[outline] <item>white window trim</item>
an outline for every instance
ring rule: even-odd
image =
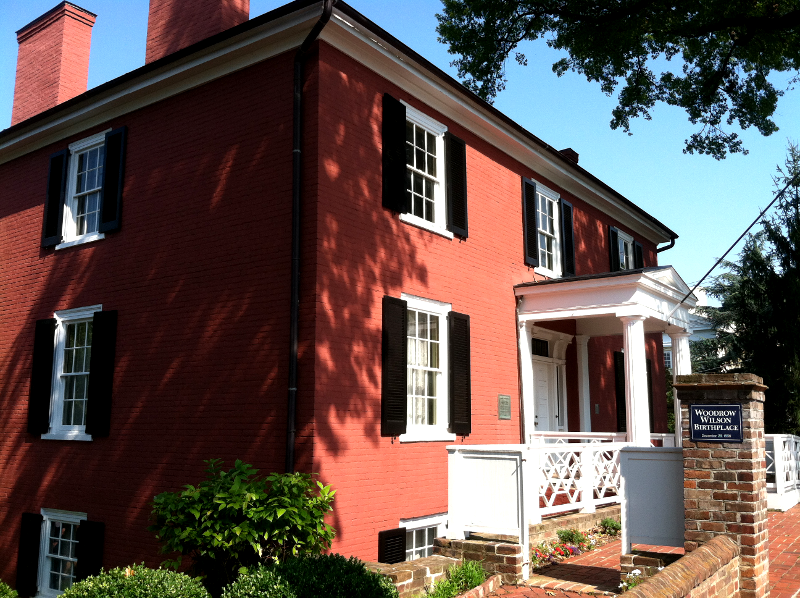
[[[81,140],[72,143],[68,147],[70,153],[69,157],[67,183],[61,228],[63,242],[56,245],[55,250],[63,249],[86,243],[97,241],[105,238],[104,233],[94,232],[79,236],[75,235],[75,221],[72,214],[73,192],[76,184],[77,170],[77,163],[75,156],[81,152],[105,144],[105,135],[113,129],[106,130]]]
[[[398,527],[405,528],[407,533],[421,529],[436,527],[437,529],[435,536],[437,538],[445,536],[448,525],[448,512],[405,519],[400,519]]]
[[[411,213],[400,213],[400,221],[429,231],[452,240],[455,235],[446,228],[447,213],[446,208],[445,170],[446,166],[444,154],[444,135],[448,130],[446,126],[401,100],[402,104],[406,107],[406,120],[411,122],[427,130],[436,137],[437,174],[434,189],[434,223]]]
[[[440,382],[438,386],[437,407],[437,417],[439,424],[416,426],[407,421],[407,432],[399,436],[399,442],[455,441],[456,435],[447,431],[449,423],[449,381],[448,377],[449,347],[448,326],[447,317],[452,308],[452,304],[402,293],[401,299],[407,301],[407,309],[419,310],[440,315],[440,368],[442,372]]]
[[[562,262],[561,231],[560,194],[544,185],[534,180],[535,185],[536,205],[537,215],[539,208],[539,201],[538,194],[541,194],[555,202],[554,213],[555,242],[556,246],[554,252],[554,268],[550,269],[541,265],[534,268],[534,272],[549,278],[561,278],[563,273]],[[537,228],[536,233],[536,245],[537,257],[540,257],[539,248],[539,231]]]
[[[623,243],[630,246],[631,252],[629,258],[630,258],[631,266],[630,268],[625,268],[623,262],[620,263],[620,268],[622,271],[635,269],[635,251],[634,240],[632,236],[620,230],[617,231],[618,237],[618,244]],[[620,255],[620,259],[622,259],[622,255]],[[617,249],[619,252],[619,245]]]
[[[56,329],[54,337],[54,355],[51,385],[50,416],[50,432],[42,434],[41,438],[47,440],[61,440],[92,441],[92,436],[85,433],[85,426],[61,426],[60,422],[63,404],[63,385],[60,373],[63,368],[63,361],[65,338],[65,324],[80,320],[90,320],[95,312],[102,311],[102,304],[92,306],[58,311],[54,313],[56,320]]]
[[[37,596],[52,598],[60,595],[64,593],[47,587],[47,576],[49,571],[47,567],[48,558],[47,555],[47,549],[49,537],[49,525],[51,521],[56,521],[79,525],[81,520],[87,520],[88,516],[86,513],[74,512],[55,509],[42,508],[40,512],[43,517],[43,522],[40,537],[40,542],[38,576],[37,584],[38,588]]]

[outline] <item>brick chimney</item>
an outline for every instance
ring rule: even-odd
[[[244,22],[249,19],[250,0],[150,0],[145,62],[149,63]]]
[[[19,46],[11,125],[16,124],[87,91],[89,60],[92,28],[96,19],[96,15],[66,0],[16,32]]]
[[[566,148],[559,151],[562,155],[568,159],[576,164],[579,162],[579,155],[576,151],[571,148]]]

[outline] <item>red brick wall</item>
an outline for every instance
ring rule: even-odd
[[[472,368],[472,432],[465,443],[515,443],[520,442],[518,356],[513,285],[534,279],[533,270],[524,265],[520,176],[531,176],[563,194],[575,207],[577,274],[609,271],[607,225],[613,221],[472,134],[463,124],[451,121],[330,46],[323,44],[320,58],[318,258],[315,427],[314,467],[338,489],[333,523],[339,531],[333,550],[375,561],[378,531],[396,527],[400,519],[447,511],[447,442],[403,443],[380,437],[381,301],[383,294],[399,297],[402,292],[451,303],[452,309],[470,315]],[[469,239],[453,241],[404,223],[381,206],[381,120],[383,92],[404,100],[441,122],[467,143]],[[512,396],[512,420],[497,419],[497,394]],[[569,375],[570,421],[577,425],[577,387],[574,375]],[[638,238],[645,246],[646,265],[655,265],[654,245]],[[575,348],[570,346],[568,358],[574,372]]]
[[[87,512],[90,518],[106,522],[106,567],[143,561],[156,566],[161,560],[153,535],[146,530],[153,495],[201,479],[205,459],[223,458],[229,466],[238,457],[265,471],[283,471],[286,422],[291,191],[291,107],[292,55],[288,54],[73,136],[0,167],[0,301],[0,368],[2,372],[0,458],[0,579],[14,584],[21,512],[37,512],[43,507]],[[25,432],[34,320],[53,316],[53,311],[97,304],[119,311],[117,357],[110,437],[86,442],[46,441]],[[123,124],[129,128],[121,230],[98,242],[57,251],[39,249],[49,155],[88,135]]]
[[[67,4],[21,30],[18,35],[19,47],[11,125],[16,124],[86,91],[87,86],[92,27],[95,21],[94,16]]]
[[[150,0],[146,48],[146,63],[149,63],[244,22],[248,20],[250,0]]]

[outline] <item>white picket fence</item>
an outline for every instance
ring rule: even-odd
[[[800,437],[792,435],[776,434],[766,434],[767,490],[768,508],[786,511],[800,502]]]

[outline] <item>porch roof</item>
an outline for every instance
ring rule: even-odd
[[[645,332],[659,332],[674,333],[691,331],[689,310],[696,306],[697,298],[691,294],[681,306],[676,307],[690,289],[671,265],[525,283],[514,286],[515,295],[521,299],[518,309],[519,322],[540,322],[569,319],[577,320],[577,335],[597,336],[623,334],[621,316],[645,316]]]

